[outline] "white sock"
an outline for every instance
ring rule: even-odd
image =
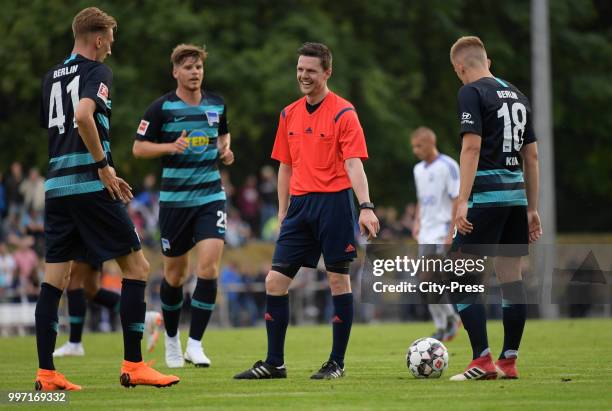
[[[446,329],[446,315],[443,309],[441,304],[428,304],[428,308],[433,320],[436,329]]]
[[[453,306],[450,304],[440,304],[440,306],[444,312],[445,316],[448,318],[454,318],[455,314],[455,312]]]
[[[193,339],[190,336],[188,339],[187,345],[188,349],[190,347],[201,347],[201,341]]]

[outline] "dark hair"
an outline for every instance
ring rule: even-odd
[[[319,57],[322,67],[325,71],[332,67],[332,56],[331,52],[327,46],[321,43],[305,42],[298,50],[298,56]]]

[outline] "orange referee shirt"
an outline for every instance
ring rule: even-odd
[[[292,167],[292,175],[290,183],[290,195],[300,195],[315,192],[337,192],[351,187],[351,182],[344,168],[344,160],[351,158],[367,159],[368,157],[364,134],[355,110],[351,103],[330,91],[316,110],[311,115],[306,108],[306,97],[301,98],[285,108],[281,113],[272,154],[272,158]]]

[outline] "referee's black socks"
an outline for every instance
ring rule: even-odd
[[[353,293],[347,293],[345,294],[337,295],[332,297],[334,308],[334,315],[332,319],[333,339],[332,350],[329,359],[334,361],[342,368],[344,368],[344,359],[350,335],[354,313],[353,304]]]
[[[286,332],[289,320],[289,300],[288,295],[278,296],[273,296],[266,293],[266,307],[265,318],[268,341],[268,350],[265,362],[273,366],[280,366],[284,364],[284,345]]]

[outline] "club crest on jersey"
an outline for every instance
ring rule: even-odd
[[[192,130],[186,138],[188,144],[188,148],[185,153],[190,152],[188,153],[199,154],[204,153],[207,149],[210,142],[210,137],[202,130]]]
[[[144,136],[145,136],[149,125],[149,122],[145,120],[141,120],[137,130],[137,134]]]
[[[97,95],[106,105],[108,100],[109,95],[109,91],[107,86],[103,83],[101,82],[99,86],[99,88],[97,92]]]
[[[171,249],[169,240],[164,238],[161,238],[161,242],[162,248],[164,251],[169,251]]]
[[[219,113],[215,111],[206,111],[206,115],[209,126],[213,126],[215,123],[219,123]]]

